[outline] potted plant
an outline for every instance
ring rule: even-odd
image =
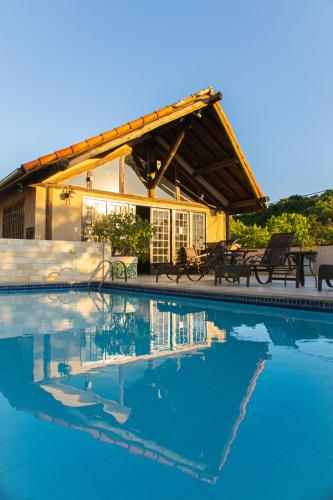
[[[133,278],[137,276],[137,267],[138,257],[146,253],[149,246],[150,240],[154,234],[154,230],[152,226],[149,222],[134,214],[128,213],[114,213],[101,217],[96,223],[94,229],[94,233],[101,241],[106,242],[110,245],[112,261],[119,259],[124,262],[127,268],[127,272],[128,278]],[[115,268],[115,277],[120,278],[124,277],[124,267],[120,265]]]

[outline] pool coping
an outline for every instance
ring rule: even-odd
[[[102,291],[115,290],[123,290],[153,294],[166,295],[205,299],[226,302],[230,302],[259,305],[283,308],[288,308],[333,313],[333,300],[328,299],[287,296],[261,295],[254,292],[244,294],[238,292],[213,291],[198,289],[190,289],[179,287],[164,286],[160,284],[133,283],[115,282],[103,283]],[[0,295],[9,294],[25,291],[61,290],[78,289],[83,290],[90,289],[94,290],[99,289],[99,282],[92,282],[90,287],[86,280],[81,282],[71,282],[15,284],[0,284]]]

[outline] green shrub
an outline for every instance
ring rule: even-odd
[[[271,216],[264,227],[255,224],[251,225],[246,225],[240,220],[235,220],[231,217],[230,230],[231,239],[238,239],[243,247],[248,248],[262,248],[266,246],[271,235],[277,233],[292,232],[296,233],[294,241],[294,246],[299,246],[303,249],[312,249],[316,246],[318,238],[317,233],[309,217],[296,213],[285,213],[278,216]]]
[[[132,214],[117,214],[113,213],[102,217],[96,223],[94,229],[94,234],[98,236],[102,241],[108,242],[111,246],[112,255],[118,254],[124,256],[138,256],[146,253],[149,247],[150,240],[154,235],[154,229],[147,220],[144,220],[139,216]]]

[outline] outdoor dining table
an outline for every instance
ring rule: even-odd
[[[296,267],[296,288],[299,288],[300,285],[304,287],[305,281],[304,266],[305,258],[309,258],[310,260],[315,257],[316,257],[317,253],[316,251],[297,250],[293,250],[288,252],[288,256],[290,256],[294,262]],[[312,275],[316,278],[310,263],[309,267]]]

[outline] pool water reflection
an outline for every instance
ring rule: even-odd
[[[330,314],[306,312],[166,297],[153,297],[142,294],[67,292],[58,294],[28,294],[1,296],[0,357],[0,498],[10,499],[43,498],[136,498],[140,499],[207,498],[310,498],[329,498],[333,493],[333,320]]]

